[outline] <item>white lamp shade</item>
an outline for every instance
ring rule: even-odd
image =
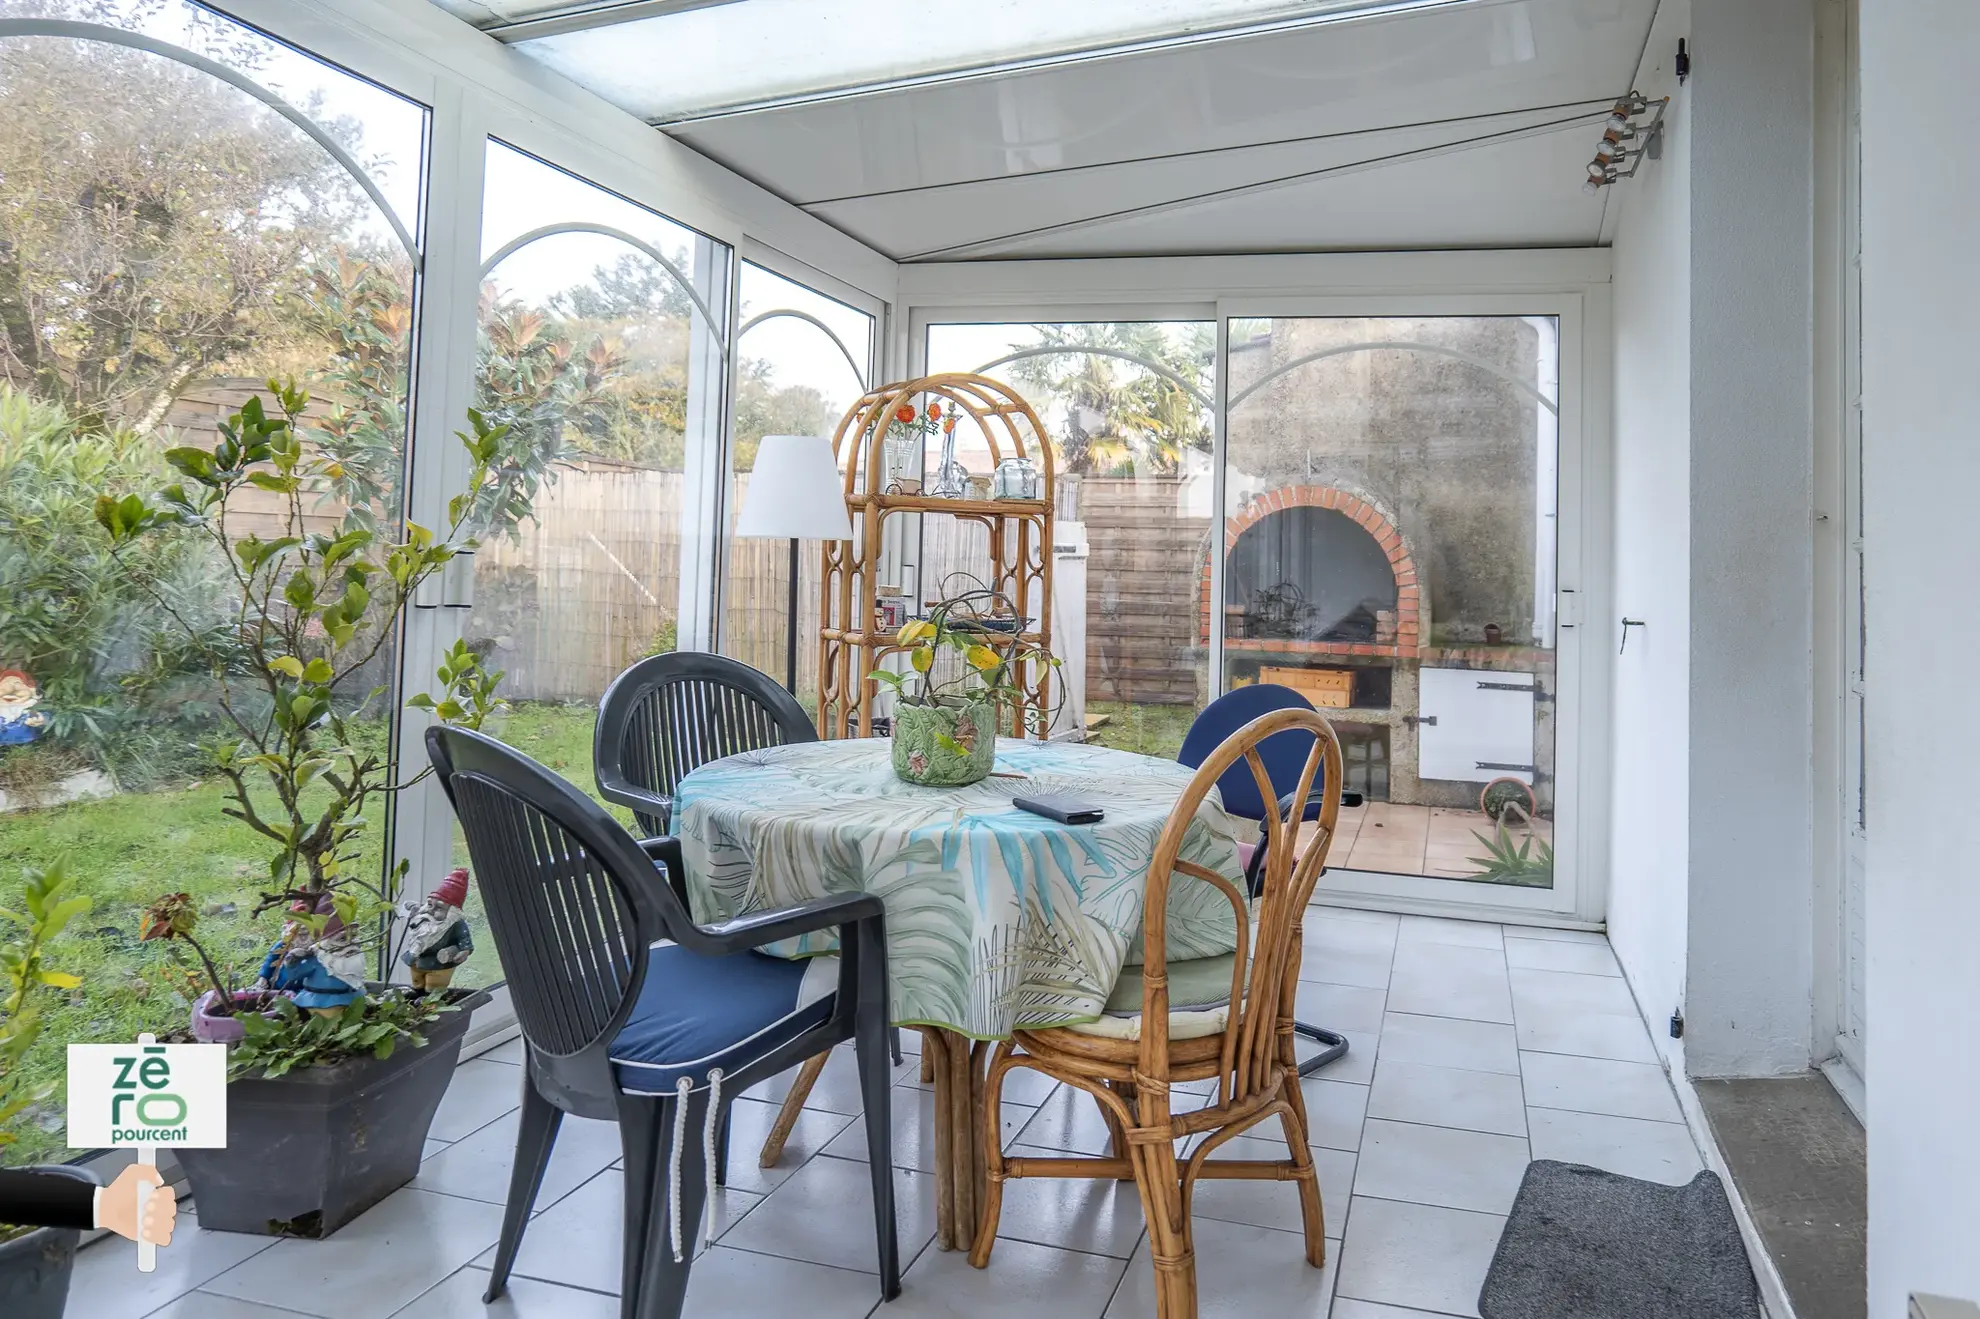
[[[815,436],[770,435],[762,437],[739,514],[734,535],[744,537],[851,540],[852,528],[845,501],[843,480],[829,439]]]

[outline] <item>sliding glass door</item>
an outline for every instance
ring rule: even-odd
[[[1550,906],[1563,879],[1555,843],[1563,791],[1559,764],[1560,328],[1554,316],[1240,316],[1227,321],[1229,375],[1221,584],[1214,619],[1207,599],[1201,629],[1221,627],[1224,686],[1273,683],[1299,690],[1331,718],[1344,744],[1349,787],[1366,803],[1344,812],[1327,884],[1348,891]]]
[[[1218,319],[1020,321],[930,314],[920,325],[928,371],[979,370],[1015,384],[1044,418],[1061,472],[1055,625],[1078,718],[1059,722],[1058,733],[1172,758],[1195,715],[1222,691],[1263,682],[1296,689],[1331,719],[1345,747],[1348,787],[1363,803],[1344,812],[1323,889],[1337,899],[1416,902],[1435,908],[1575,913],[1576,620],[1560,616],[1578,578],[1578,508],[1580,402],[1562,393],[1564,351],[1579,370],[1579,309],[1451,299],[1432,304],[1438,314],[1331,314],[1333,303],[1228,305]],[[922,545],[920,569],[933,597],[945,578],[941,545]]]

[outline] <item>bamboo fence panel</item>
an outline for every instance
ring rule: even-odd
[[[682,473],[587,462],[562,471],[537,500],[533,517],[517,527],[515,536],[489,538],[477,554],[475,605],[466,632],[471,643],[488,642],[490,663],[506,672],[503,690],[508,699],[595,702],[616,675],[636,659],[674,646],[681,550]]]
[[[587,459],[563,469],[539,497],[536,520],[522,525],[515,541],[492,539],[477,556],[477,602],[465,634],[491,646],[490,663],[507,671],[503,691],[512,700],[595,701],[619,670],[667,641],[678,610],[683,475]],[[1093,700],[1187,704],[1197,699],[1200,663],[1198,584],[1210,520],[1180,516],[1181,489],[1174,479],[1069,478],[1060,489],[1058,516],[1084,520],[1091,549],[1087,606],[1088,688]],[[722,652],[783,680],[789,583],[788,541],[732,539],[728,546]],[[924,518],[920,594],[931,598],[951,571],[984,576],[989,537],[983,524],[949,518]],[[192,443],[209,443],[215,423],[261,385],[257,381],[217,378],[189,389],[166,420]],[[800,555],[798,689],[808,709],[816,702],[820,585],[818,546],[808,542]],[[245,490],[230,509],[234,530],[277,535],[278,499]],[[310,531],[334,528],[342,509],[310,508]],[[749,474],[735,474],[730,510],[738,509]]]
[[[1204,698],[1200,688],[1204,651],[1200,638],[1201,582],[1210,531],[1209,518],[1184,516],[1185,483],[1172,478],[1117,479],[1087,477],[1080,488],[1080,509],[1090,550],[1087,572],[1087,686],[1089,699],[1134,704],[1195,704]]]

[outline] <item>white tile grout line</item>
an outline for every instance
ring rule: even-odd
[[[206,1295],[225,1300],[239,1300],[220,1293],[209,1293],[202,1290],[203,1284],[178,1295],[146,1314],[145,1319],[149,1319],[181,1301],[197,1295]],[[316,1316],[303,1312],[270,1306],[265,1302],[253,1302],[260,1305],[272,1316],[296,1316],[296,1319],[321,1319],[321,1316]]]

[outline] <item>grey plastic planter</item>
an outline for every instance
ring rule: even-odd
[[[80,1232],[73,1229],[42,1228],[0,1244],[0,1314],[9,1319],[61,1319],[66,1305]],[[97,1179],[78,1168],[59,1165],[40,1169],[95,1184]]]
[[[478,990],[428,1029],[425,1048],[398,1047],[388,1059],[359,1058],[332,1066],[302,1069],[275,1079],[250,1078],[231,1083],[228,1089],[228,1146],[218,1150],[179,1149],[174,1154],[185,1169],[201,1229],[318,1239],[328,1236],[411,1180],[418,1172],[427,1132],[451,1079],[473,1011],[491,1000]]]

